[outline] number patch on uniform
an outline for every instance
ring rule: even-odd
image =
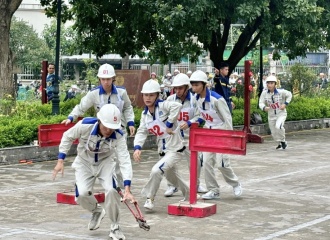
[[[273,103],[269,105],[271,107],[269,108],[275,109],[280,108],[279,103],[280,102],[275,102],[277,103]]]
[[[148,129],[149,133],[150,133],[156,136],[160,136],[164,134],[165,133],[160,130],[160,126],[158,125],[154,125],[153,128]]]
[[[189,119],[189,113],[187,112],[180,112],[180,114],[178,120],[179,121],[188,121]]]
[[[208,114],[202,113],[202,117],[207,121],[213,122],[213,118]]]

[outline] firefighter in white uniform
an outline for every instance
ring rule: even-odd
[[[284,89],[277,89],[276,84],[277,80],[275,76],[270,76],[266,78],[267,90],[264,90],[261,95],[259,101],[259,106],[261,110],[268,112],[268,121],[272,136],[275,141],[278,142],[276,149],[286,149],[287,145],[285,138],[285,131],[284,124],[287,116],[287,112],[286,107],[290,102],[292,98],[292,93]]]
[[[100,81],[100,85],[93,89],[84,96],[81,100],[79,104],[75,106],[75,107],[69,115],[67,119],[62,121],[62,123],[67,124],[76,120],[79,116],[83,116],[86,111],[92,107],[93,107],[97,113],[103,105],[111,103],[117,106],[122,115],[121,123],[124,131],[128,125],[130,131],[130,135],[133,135],[135,131],[134,124],[134,114],[132,105],[130,100],[125,89],[114,86],[115,76],[115,72],[113,66],[108,64],[104,64],[100,66],[97,75]]]
[[[202,123],[203,119],[199,118],[200,114],[198,109],[194,100],[193,93],[190,92],[190,82],[189,78],[186,74],[180,73],[174,77],[172,85],[171,85],[176,93],[167,98],[167,101],[172,101],[180,103],[182,107],[178,120],[181,134],[184,140],[184,144],[186,148],[183,152],[184,156],[187,161],[190,170],[190,162],[189,139],[189,128],[191,125],[191,123],[197,122]],[[208,192],[205,188],[200,185],[200,178],[199,180],[203,159],[202,161],[202,157],[198,157],[197,172],[197,192],[202,193]],[[164,194],[167,197],[172,196],[177,190],[176,186],[174,186],[168,183],[168,188]]]
[[[67,124],[76,120],[79,116],[83,116],[86,111],[94,106],[95,112],[98,112],[103,105],[111,103],[117,106],[122,114],[121,121],[121,129],[124,133],[126,138],[126,128],[128,125],[130,132],[130,136],[133,136],[135,132],[134,121],[134,114],[132,105],[130,100],[125,89],[117,87],[113,84],[116,75],[113,66],[108,64],[104,64],[100,66],[97,75],[101,84],[89,92],[82,98],[79,104],[75,106],[75,107],[69,115],[67,119],[62,121],[63,124]],[[116,171],[117,179],[122,180],[121,174],[117,162]]]
[[[224,98],[206,87],[207,82],[207,76],[203,71],[197,70],[191,75],[190,80],[192,87],[192,89],[195,93],[196,102],[202,117],[205,121],[204,128],[231,130],[233,130],[231,113]],[[233,187],[234,195],[238,198],[242,193],[242,188],[238,179],[230,165],[230,160],[228,156],[223,154],[215,153],[203,152],[205,181],[208,192],[201,197],[204,199],[214,199],[220,197],[220,189],[216,179],[214,169],[216,165],[220,170],[226,182]]]
[[[77,147],[77,156],[72,165],[75,171],[76,185],[76,199],[77,203],[93,214],[88,226],[88,230],[93,230],[98,229],[106,211],[111,221],[110,234],[111,239],[126,239],[118,225],[119,221],[119,213],[120,196],[116,190],[116,182],[114,178],[116,150],[120,168],[123,175],[125,191],[124,192],[124,198],[135,202],[134,198],[130,191],[132,175],[132,165],[125,138],[121,129],[121,115],[119,110],[114,104],[105,104],[97,114],[97,118],[85,118],[64,133],[59,148],[58,162],[53,171],[53,178],[54,180],[58,172],[62,172],[63,176],[64,166],[64,160],[73,142],[79,138],[79,143]],[[99,205],[93,194],[93,187],[97,177],[105,190],[105,210]]]
[[[176,165],[183,157],[183,152],[185,148],[177,122],[178,117],[182,106],[181,103],[164,101],[159,99],[160,90],[160,86],[155,80],[149,80],[144,83],[141,93],[143,94],[143,99],[146,106],[141,115],[140,125],[137,131],[134,142],[134,150],[133,157],[135,161],[141,161],[141,150],[149,132],[157,136],[158,150],[161,157],[159,161],[152,168],[149,180],[142,190],[142,194],[147,197],[144,207],[150,210],[154,208],[154,199],[159,188],[163,175],[172,184],[180,189],[185,197],[186,199],[189,195],[189,189],[187,184],[183,180],[176,169]]]

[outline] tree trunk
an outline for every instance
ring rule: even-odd
[[[13,64],[12,53],[9,47],[9,37],[11,21],[12,17],[14,13],[18,8],[22,1],[23,0],[0,0],[0,99],[3,99],[8,94],[14,97],[15,95],[15,86],[12,75],[13,69]]]

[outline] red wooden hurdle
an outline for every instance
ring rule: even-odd
[[[189,202],[182,202],[168,205],[168,213],[172,215],[183,215],[198,218],[206,217],[216,213],[216,204],[201,202],[197,202],[197,156],[198,152],[208,152],[243,155],[246,155],[246,144],[247,140],[245,131],[221,130],[198,128],[198,123],[193,123],[190,130],[189,148],[191,152],[190,165],[190,198]]]
[[[43,124],[38,126],[38,137],[39,147],[58,146],[60,143],[64,132],[75,125],[74,123],[71,123],[67,125],[61,124]],[[77,139],[74,143],[74,144],[78,144],[78,140]]]

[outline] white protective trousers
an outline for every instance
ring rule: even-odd
[[[198,154],[197,161],[197,189],[200,184],[200,179],[201,169],[203,166],[203,158],[202,154]],[[190,159],[191,153],[189,149],[189,146],[187,146],[185,150],[182,152],[182,156],[187,162],[188,169],[190,170]],[[169,182],[168,181],[168,186],[172,186],[177,187],[176,185],[173,185]],[[176,166],[174,166],[174,170],[176,171]]]
[[[163,176],[167,179],[167,181],[173,185],[178,187],[182,192],[185,198],[188,198],[189,192],[189,188],[180,175],[175,167],[175,166],[183,157],[183,153],[168,151],[153,167],[151,171],[150,177],[147,183],[143,188],[141,193],[147,197],[153,200],[160,186]]]
[[[282,111],[275,115],[269,116],[268,121],[272,137],[273,137],[274,141],[281,142],[285,142],[285,131],[284,124],[287,116],[287,112]]]
[[[105,159],[97,163],[91,163],[87,161],[82,159],[77,156],[72,166],[75,170],[76,184],[76,202],[80,205],[85,209],[92,213],[102,211],[102,207],[98,203],[93,193],[93,189],[96,178],[97,178],[105,191],[105,209],[110,219],[112,224],[118,224],[119,220],[120,212],[119,208],[120,200],[120,196],[114,187],[114,180],[113,175],[115,168],[116,162],[111,158]]]
[[[215,167],[219,169],[223,176],[226,182],[233,187],[237,187],[239,183],[238,179],[230,165],[230,160],[228,156],[229,155],[216,153],[203,152],[204,166],[204,170],[206,186],[209,192],[211,190],[216,193],[220,193],[220,188],[217,182],[217,181],[214,169]]]

